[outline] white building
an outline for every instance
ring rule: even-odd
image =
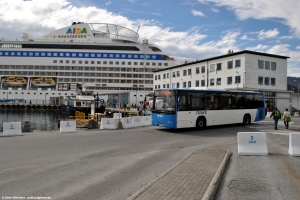
[[[228,89],[234,89],[252,91],[261,91],[265,92],[267,106],[272,110],[276,106],[283,112],[285,108],[291,109],[292,103],[291,91],[287,91],[287,59],[290,57],[251,51],[246,50],[237,52],[201,60],[159,70],[154,73],[154,89],[159,88],[175,88],[204,87]]]

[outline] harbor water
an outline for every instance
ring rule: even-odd
[[[26,121],[30,122],[31,128],[31,130],[50,130],[57,129],[58,127],[58,120],[61,119],[60,112],[59,110],[9,110],[4,109],[0,110],[0,131],[3,131],[3,123],[6,122],[21,122],[23,126]]]

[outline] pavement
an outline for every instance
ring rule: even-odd
[[[201,149],[193,152],[164,173],[128,198],[127,200],[177,200],[194,199],[208,200],[213,199],[218,187],[227,163],[231,155],[230,150],[214,149]],[[273,130],[269,133],[279,132],[277,134],[293,131],[299,131],[297,130],[290,130],[284,129],[283,120],[279,120],[278,126],[279,126],[281,130]],[[300,117],[292,117],[292,122],[289,124],[298,124],[300,121]],[[274,121],[267,116],[263,122],[269,123]]]
[[[161,200],[200,199],[205,200],[212,199],[216,192],[225,168],[231,154],[228,150],[216,149],[201,149],[192,153],[183,159],[163,174],[151,182],[131,196],[126,200]]]

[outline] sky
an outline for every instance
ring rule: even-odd
[[[102,23],[108,23],[120,25],[138,32],[140,42],[145,39],[161,48],[163,52],[179,61],[194,61],[227,54],[228,50],[236,51],[249,50],[279,55],[289,56],[287,76],[300,77],[300,0],[173,0],[58,0],[0,0],[0,38],[21,38],[23,33],[27,33],[33,37],[39,37],[58,29],[68,26],[73,22]]]

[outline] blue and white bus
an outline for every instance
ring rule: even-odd
[[[265,97],[263,92],[251,92],[235,90],[213,89],[206,88],[202,89],[198,88],[197,89],[189,88],[169,88],[167,89],[156,89],[154,92],[152,111],[152,126],[160,126],[173,129],[195,127],[198,129],[202,129],[208,126],[231,124],[242,123],[246,125],[265,119]]]

